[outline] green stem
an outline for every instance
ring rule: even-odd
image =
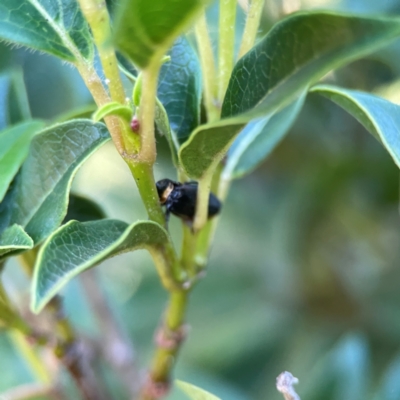
[[[127,160],[129,167],[136,182],[140,194],[147,211],[150,220],[156,222],[162,226],[165,226],[165,216],[161,207],[155,184],[153,173],[152,166],[146,163],[133,163],[129,160]],[[168,290],[176,290],[184,279],[183,272],[178,260],[171,241],[161,250],[151,252],[152,257],[155,264],[163,285]]]
[[[157,89],[157,83],[158,75],[161,64],[159,60],[155,60],[142,72],[142,92],[139,113],[141,140],[141,147],[138,159],[142,162],[152,165],[155,163],[156,157],[155,133],[154,129],[155,109]]]
[[[93,65],[89,65],[85,62],[79,62],[76,66],[85,83],[98,107],[105,105],[111,101],[110,97],[105,88]],[[114,116],[107,116],[105,119],[106,124],[116,148],[120,155],[126,155],[125,144],[125,139],[123,138],[124,128],[123,124],[121,122],[121,118]]]
[[[208,29],[206,17],[206,13],[204,11],[195,25],[195,32],[201,64],[203,81],[204,95],[204,102],[207,113],[208,121],[211,122],[218,119],[220,112],[217,106],[216,85],[216,76],[214,56]]]
[[[197,242],[198,238],[198,234],[193,232],[185,223],[182,224],[183,232],[183,239],[181,253],[181,266],[189,275],[192,279],[196,275],[197,269],[195,264],[196,260],[194,259],[194,255],[196,251]]]
[[[126,97],[119,72],[118,64],[112,42],[112,38],[110,26],[110,20],[105,0],[79,0],[80,7],[85,17],[91,28],[95,43],[97,47],[103,70],[112,100],[124,105]],[[125,120],[119,117],[113,116],[108,116],[105,120],[118,150],[124,156],[137,154],[138,149],[134,139]],[[94,66],[88,67],[85,63],[81,63],[77,66],[83,77],[97,104],[101,107],[111,99],[106,99],[103,92],[106,91],[102,84],[100,88],[99,85],[96,72],[92,70]]]
[[[207,265],[208,255],[213,236],[217,225],[218,217],[214,217],[212,220],[207,222],[207,223],[200,233],[197,243],[195,253],[196,254],[195,259],[196,265],[199,271],[204,269]]]
[[[220,0],[219,21],[219,58],[218,63],[219,67],[218,92],[218,98],[221,104],[226,92],[234,63],[234,48],[235,30],[236,12],[237,0]]]
[[[173,291],[170,295],[170,300],[163,320],[157,335],[156,340],[157,347],[155,353],[147,382],[142,393],[141,400],[156,400],[167,393],[170,385],[172,370],[177,357],[178,352],[185,337],[184,318],[188,302],[188,292],[184,291]]]
[[[152,165],[145,163],[135,163],[128,160],[127,161],[130,169],[135,180],[140,194],[147,211],[150,220],[158,223],[163,226],[165,226],[165,217],[160,204],[158,195],[153,174]]]
[[[112,45],[112,38],[110,26],[110,20],[105,0],[79,0],[80,7],[91,29],[101,62],[106,79],[108,79],[108,84],[112,100],[116,101],[122,104],[125,102],[125,94],[119,72],[118,65],[114,49]]]
[[[163,249],[159,249],[156,251],[150,251],[155,265],[161,281],[166,290],[171,291],[178,290],[181,286],[181,282],[183,282],[186,277],[182,270],[178,260],[176,256],[175,251],[171,244],[167,244]]]
[[[204,227],[199,234],[199,235],[196,247],[195,258],[195,262],[198,269],[197,273],[202,270],[206,267],[211,244],[218,224],[219,216],[215,216],[212,220],[208,221]],[[216,194],[219,200],[224,204],[225,197],[220,195],[222,194],[219,189],[221,185],[221,179],[223,168],[221,164],[216,167],[211,183],[211,191]]]
[[[196,211],[193,226],[194,231],[197,232],[201,230],[207,222],[208,214],[208,204],[210,191],[211,187],[212,177],[213,168],[209,168],[211,172],[207,172],[199,181],[197,196]]]
[[[15,346],[25,361],[29,366],[33,374],[38,381],[44,384],[50,384],[52,380],[51,376],[47,370],[44,366],[42,359],[38,356],[34,348],[29,344],[24,336],[19,332],[15,330],[9,331],[9,335]]]
[[[240,58],[245,54],[253,47],[257,34],[259,26],[263,8],[265,0],[251,0],[247,15],[245,28],[243,34],[242,40],[238,56]]]

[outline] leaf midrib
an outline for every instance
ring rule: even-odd
[[[46,20],[49,25],[50,25],[59,36],[61,38],[62,42],[65,46],[72,54],[76,59],[76,61],[84,62],[85,60],[79,50],[75,45],[64,26],[63,24],[61,29],[61,26],[54,21],[54,20],[41,5],[37,0],[28,0]],[[63,21],[63,10],[59,0],[57,0],[58,5],[60,10],[60,21]]]

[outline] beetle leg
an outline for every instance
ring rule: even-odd
[[[168,230],[168,225],[170,217],[171,212],[170,211],[169,207],[167,205],[165,213],[165,225],[167,232]]]

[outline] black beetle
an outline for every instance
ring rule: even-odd
[[[157,190],[160,201],[161,204],[166,206],[166,221],[168,222],[170,214],[171,213],[177,216],[186,222],[191,224],[195,218],[198,186],[198,182],[191,182],[181,183],[173,181],[169,179],[161,179],[156,184]],[[208,219],[219,213],[221,208],[221,203],[213,193],[210,192],[208,208]]]

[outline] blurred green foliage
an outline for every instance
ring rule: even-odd
[[[243,180],[235,182],[224,209],[214,245],[207,276],[193,294],[189,317],[192,329],[175,374],[180,379],[193,383],[226,400],[264,399],[273,400],[283,398],[275,389],[275,378],[283,370],[290,371],[301,380],[297,391],[305,400],[400,400],[400,267],[400,233],[398,171],[386,152],[364,128],[333,103],[311,93],[303,110],[290,134],[257,171]],[[148,361],[151,349],[151,338],[166,299],[147,253],[139,252],[107,261],[97,271],[113,307],[113,312],[132,338],[141,362]],[[33,117],[56,119],[59,115],[87,104],[89,96],[76,71],[52,57],[0,45],[0,71],[22,66]],[[82,169],[75,180],[73,190],[99,202],[109,217],[122,219],[129,223],[145,214],[128,170],[111,145],[107,145],[94,155]],[[400,72],[400,42],[325,77],[325,81],[355,89],[376,92],[390,100]],[[395,14],[400,12],[399,1],[353,0],[267,0],[263,19],[263,33],[285,13],[300,8],[320,8],[365,13]],[[0,333],[0,391],[33,379],[5,335]],[[96,336],[99,330],[91,316],[80,283],[77,279],[64,291],[67,313],[81,332]],[[27,282],[13,261],[7,265],[3,279],[15,296],[27,296]],[[155,178],[173,178],[166,141],[158,139],[160,158]],[[119,385],[104,365],[97,372],[104,374],[111,385]],[[217,21],[217,7],[210,9],[211,21]],[[182,399],[183,395],[175,391],[168,397],[172,400]],[[170,221],[176,238],[179,234],[178,223]]]

